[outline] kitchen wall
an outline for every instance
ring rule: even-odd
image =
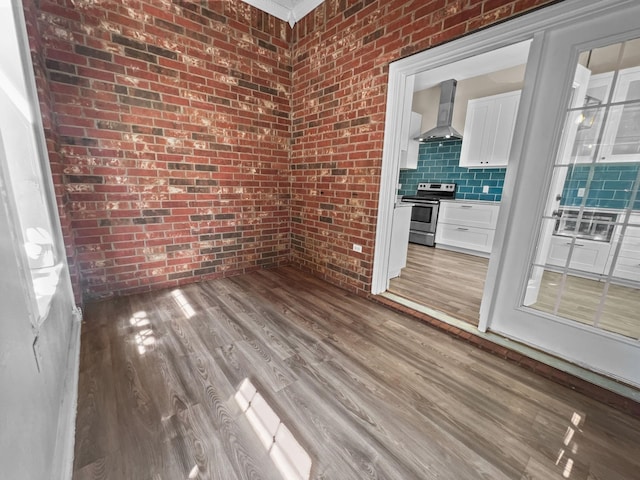
[[[399,182],[402,186],[397,193],[401,195],[414,195],[420,182],[457,183],[456,199],[476,200],[500,201],[506,172],[506,168],[478,169],[463,168],[458,166],[462,142],[461,140],[452,141],[424,143],[420,145],[417,169],[400,171]],[[484,185],[489,187],[489,193],[482,192]]]
[[[295,26],[293,39],[292,128],[291,174],[292,182],[292,259],[297,265],[337,284],[365,293],[370,292],[381,167],[389,62],[467,34],[489,25],[551,2],[547,0],[457,0],[446,2],[439,0],[408,2],[401,0],[387,1],[327,0]],[[353,242],[364,246],[361,254],[352,251]]]
[[[66,2],[39,0],[37,13],[39,37],[30,39],[37,59],[36,69],[46,69],[52,95],[40,90],[41,105],[51,105],[51,115],[43,108],[47,124],[52,118],[58,135],[48,145],[62,212],[69,216],[73,236],[67,236],[69,255],[79,265],[83,297],[90,299],[159,288],[286,263],[290,260],[289,194],[290,98],[291,83],[290,26],[238,0],[220,2],[140,0],[135,2]]]
[[[593,167],[592,181],[589,186],[589,192],[586,192],[586,200],[578,195],[580,188],[586,188],[591,169],[591,165],[575,165],[569,167],[562,195],[563,199],[561,203],[564,206],[580,206],[584,200],[585,207],[593,207],[619,209],[628,208],[632,190],[639,177],[640,163],[631,163],[624,165],[597,165]],[[640,210],[640,197],[636,199],[633,209]]]
[[[464,131],[468,101],[472,99],[485,97],[523,89],[525,68],[524,64],[465,79],[458,80],[456,90],[454,106],[452,114],[452,127],[464,136]],[[412,111],[422,114],[422,133],[436,126],[438,109],[433,107],[439,103],[441,89],[439,84],[434,86],[414,93],[412,105]]]

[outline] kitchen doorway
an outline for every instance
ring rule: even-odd
[[[413,91],[409,92],[411,124],[406,152],[402,150],[397,192],[401,203],[413,202],[408,245],[393,243],[392,249],[406,251],[406,268],[392,271],[387,292],[428,309],[433,315],[446,314],[449,322],[462,321],[477,328],[489,258],[491,254],[510,149],[531,41],[527,40],[499,48],[417,74],[412,78]],[[394,229],[408,227],[394,220]]]
[[[405,184],[396,182],[402,161],[402,130],[392,129],[389,125],[400,125],[411,111],[406,96],[418,74],[434,71],[521,42],[532,41],[500,200],[499,213],[493,227],[493,236],[484,235],[490,246],[476,332],[492,332],[633,385],[640,385],[639,373],[632,368],[640,361],[640,344],[634,330],[629,335],[601,323],[608,302],[618,302],[613,294],[622,270],[631,266],[620,260],[637,228],[635,216],[638,181],[633,180],[627,189],[624,215],[608,220],[604,212],[586,208],[587,202],[572,205],[562,201],[570,182],[586,180],[586,184],[576,187],[575,197],[588,199],[591,191],[601,200],[606,195],[594,180],[597,168],[587,167],[579,172],[557,159],[584,134],[579,131],[584,122],[598,121],[598,109],[605,125],[614,112],[627,109],[627,118],[635,119],[636,100],[633,93],[620,100],[614,95],[596,106],[582,90],[598,86],[589,79],[585,84],[576,65],[595,71],[594,63],[588,64],[589,52],[618,45],[633,49],[640,32],[632,20],[640,15],[640,7],[634,2],[615,0],[607,2],[569,0],[397,62],[390,66],[383,166],[381,186],[372,293],[384,294],[401,303],[412,304],[387,291],[391,284],[388,265],[391,243],[394,207]],[[603,235],[616,243],[613,253],[601,258],[604,268],[601,278],[589,279],[603,282],[590,320],[585,322],[562,313],[562,302],[569,300],[573,291],[584,289],[567,284],[585,260],[577,251],[587,239],[580,236],[588,234]],[[626,147],[638,144],[636,121],[622,122],[624,145],[618,155],[635,155]],[[451,228],[441,229],[444,240],[457,248],[445,249],[468,255],[467,248]],[[569,250],[555,270],[547,268],[563,250],[552,248],[564,232]],[[467,228],[464,224],[455,223],[471,218],[461,208],[447,207],[451,211],[446,224]],[[618,63],[608,71],[614,76],[612,89],[619,89],[615,78],[624,78],[628,67]],[[452,276],[442,270],[432,282],[430,295]],[[450,314],[432,308],[428,313],[446,322],[457,319]],[[465,297],[468,286],[460,282],[454,296]],[[610,149],[611,143],[598,137],[594,143]],[[460,167],[465,142],[463,138],[458,161]],[[472,217],[489,223],[490,215]],[[633,307],[626,315],[633,320],[636,316]],[[452,152],[432,151],[443,158]],[[455,147],[446,140],[438,148]],[[549,302],[540,300],[549,293],[553,299]],[[481,141],[471,150],[484,149]],[[585,156],[583,148],[572,156]],[[605,133],[614,127],[607,126],[600,130]],[[488,168],[483,163],[474,168]],[[626,89],[635,92],[632,84]],[[637,289],[630,296],[637,298]],[[416,288],[404,287],[407,292]]]

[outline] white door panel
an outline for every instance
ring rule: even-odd
[[[565,171],[571,166],[563,162],[560,153],[567,151],[562,142],[564,124],[576,110],[571,110],[572,84],[578,62],[586,59],[581,53],[617,43],[622,44],[620,58],[624,57],[624,41],[640,37],[640,3],[624,1],[617,9],[576,18],[569,24],[546,30],[532,50],[539,63],[530,95],[524,102],[525,113],[517,129],[512,158],[518,161],[506,171],[505,190],[507,201],[503,203],[503,215],[510,220],[504,225],[499,224],[497,235],[505,235],[498,244],[502,247],[500,260],[491,261],[489,276],[497,279],[491,305],[486,310],[486,324],[488,329],[640,387],[640,344],[637,337],[606,331],[599,321],[609,289],[609,279],[602,282],[602,302],[594,311],[594,322],[590,325],[536,310],[535,303],[530,307],[524,307],[527,284],[540,259],[536,260],[536,254],[548,240],[541,238],[542,225],[550,225],[553,219],[547,200],[552,192],[554,178],[563,178],[558,172]],[[582,250],[574,248],[569,266],[574,262],[605,269],[607,257],[599,252]],[[580,198],[581,208],[590,208],[586,201],[590,189],[605,188],[592,180],[599,167],[594,161],[585,180],[587,193]],[[637,182],[625,194],[630,206],[637,193]],[[615,109],[610,98],[602,103],[605,123],[608,111]],[[616,252],[618,270],[627,268],[625,259]],[[588,199],[598,205],[605,194]],[[570,272],[566,271],[559,288],[564,288],[564,279],[570,280]]]

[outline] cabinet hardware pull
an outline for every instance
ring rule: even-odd
[[[464,208],[472,208],[472,205],[462,205],[459,207]]]
[[[457,230],[462,231],[468,231],[468,228],[458,227]]]
[[[574,244],[574,246],[578,247],[582,247],[585,245],[583,244],[576,244],[578,243]],[[566,245],[571,245],[571,242],[566,242]]]

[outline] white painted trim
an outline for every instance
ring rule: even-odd
[[[288,22],[290,17],[291,11],[290,9],[276,2],[269,0],[241,0],[248,4],[280,19]]]
[[[515,173],[520,162],[520,157],[514,153],[523,151],[523,144],[527,137],[525,128],[529,121],[533,99],[533,87],[537,79],[531,76],[536,74],[540,65],[543,56],[544,32],[536,32],[533,37],[527,63],[528,74],[526,73],[520,101],[520,105],[516,121],[516,128],[512,142],[509,164],[503,187],[500,213],[498,218],[492,251],[502,252],[510,240],[511,232],[508,227],[513,223],[513,212],[512,208],[513,196],[509,194],[515,191]],[[495,296],[496,284],[498,277],[502,271],[503,263],[503,255],[494,255],[489,263],[481,302],[478,327],[481,332],[487,332],[491,316],[495,308]]]
[[[73,311],[72,328],[67,363],[64,393],[64,397],[61,404],[54,460],[53,472],[58,472],[57,476],[51,477],[67,480],[72,480],[74,456],[78,394],[81,340],[82,311],[76,307]]]
[[[389,76],[383,153],[380,190],[378,205],[378,212],[372,282],[372,294],[379,294],[387,290],[389,285],[389,264],[394,203],[397,197],[397,181],[399,173],[400,161],[401,129],[392,128],[392,126],[401,124],[406,87],[407,75],[397,73],[397,64],[391,63],[389,71]]]
[[[323,0],[303,0],[305,1],[295,2],[291,12],[293,16],[292,18],[295,23],[300,20],[312,11],[318,6],[323,3]],[[293,23],[289,22],[292,28],[293,27]]]
[[[301,19],[321,4],[324,0],[314,0],[288,1],[284,0],[281,2],[270,0],[241,0],[247,3],[290,24],[291,28]]]

